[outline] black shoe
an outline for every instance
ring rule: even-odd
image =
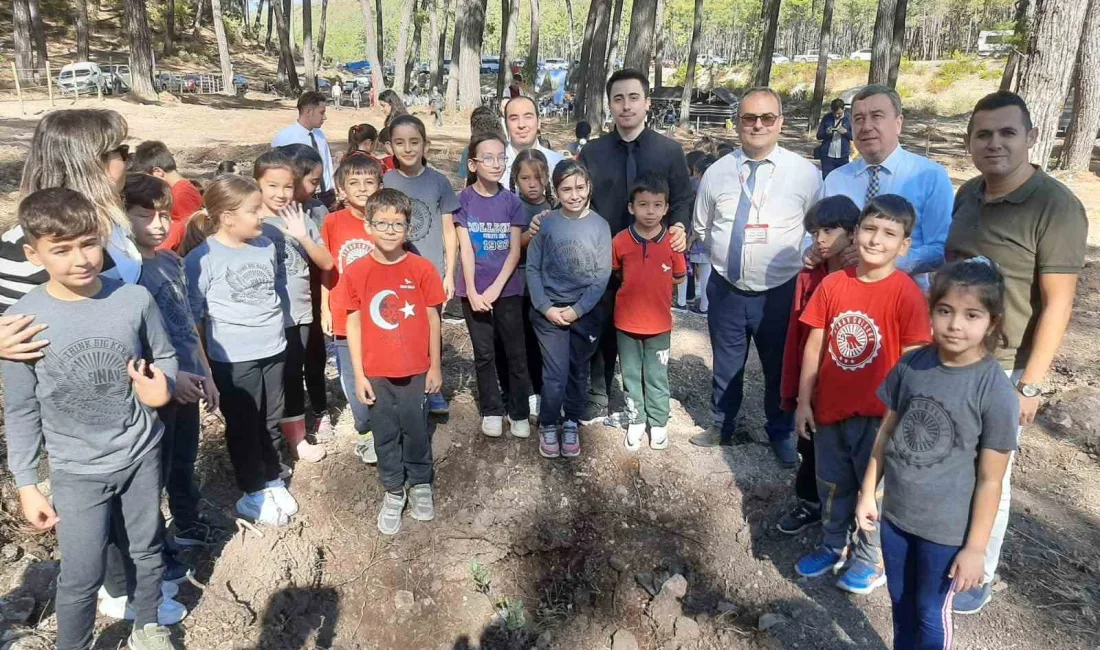
[[[177,560],[169,554],[165,559],[165,566],[162,581],[176,584],[181,584],[187,581],[192,572],[191,568]]]
[[[821,512],[820,507],[810,506],[803,502],[799,502],[797,506],[781,518],[777,525],[777,529],[784,534],[794,535],[810,526],[821,524]]]

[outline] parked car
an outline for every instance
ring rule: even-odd
[[[871,61],[872,55],[872,48],[864,48],[859,50],[858,50],[851,53],[848,58],[852,60]]]
[[[802,54],[797,55],[792,59],[796,63],[816,63],[819,58],[819,50],[814,49]],[[841,60],[842,56],[835,53],[830,53],[827,60],[832,61]]]
[[[119,94],[132,88],[132,75],[129,65],[123,64],[108,64],[99,66],[105,77],[106,87],[109,87],[113,93]]]
[[[543,67],[547,70],[568,70],[569,64],[567,60],[563,58],[547,58],[543,63]]]
[[[1011,40],[1014,32],[1011,30],[984,30],[979,33],[977,45],[977,52],[981,57],[998,56],[1006,56],[1012,51],[1013,47]]]
[[[79,62],[65,65],[60,71],[57,82],[62,93],[95,93],[101,91],[109,95],[112,89],[107,77],[98,64],[91,62]]]
[[[480,71],[481,74],[497,74],[500,69],[500,60],[498,56],[484,56],[481,58]]]
[[[772,59],[772,64],[784,64],[792,62],[787,56],[780,54],[773,54]]]

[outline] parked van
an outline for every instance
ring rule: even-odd
[[[104,93],[109,94],[112,89],[111,84],[107,83],[107,78],[97,63],[90,62],[66,64],[61,70],[57,79],[58,85],[62,93],[97,93],[101,88]]]
[[[1011,40],[1014,31],[1008,30],[986,30],[979,33],[977,47],[977,52],[981,57],[998,56],[1006,56],[1012,51],[1013,47]]]

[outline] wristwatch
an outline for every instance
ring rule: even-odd
[[[1036,398],[1040,396],[1041,392],[1040,388],[1038,386],[1021,382],[1017,384],[1016,388],[1020,394],[1027,398]]]

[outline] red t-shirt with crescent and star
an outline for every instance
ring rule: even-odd
[[[409,253],[396,264],[384,264],[370,255],[350,265],[345,271],[343,280],[349,312],[360,311],[363,363],[365,374],[369,377],[404,378],[426,373],[430,368],[430,324],[427,311],[445,303],[446,298],[442,283],[433,263],[417,255]]]
[[[877,391],[900,357],[904,348],[930,343],[932,334],[928,304],[919,286],[904,272],[896,271],[886,278],[875,282],[864,282],[857,278],[855,267],[831,274],[822,281],[799,320],[810,328],[824,330],[820,368],[812,400],[815,422],[819,425],[834,424],[853,417],[884,417],[886,409],[877,396]]]
[[[347,299],[344,291],[342,274],[353,262],[370,255],[374,248],[373,239],[365,230],[365,222],[354,215],[350,209],[344,209],[327,215],[321,227],[321,237],[335,262],[334,268],[329,272],[333,283],[329,293],[329,305],[333,323],[333,334],[337,336],[346,336]]]

